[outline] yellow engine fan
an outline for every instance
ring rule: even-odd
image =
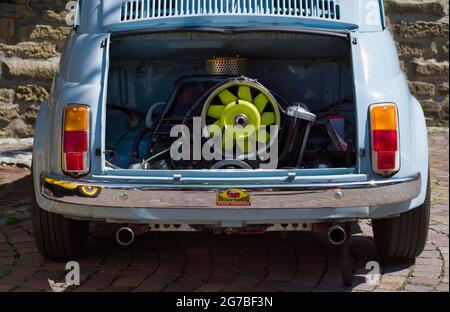
[[[272,128],[267,126],[279,126],[280,122],[280,115],[277,102],[270,92],[258,82],[244,79],[237,79],[222,85],[212,92],[205,102],[202,114],[202,124],[204,137],[213,138],[220,135],[222,147],[222,151],[228,152],[233,151],[239,152],[240,158],[250,158],[271,146],[278,134],[278,128]],[[259,149],[260,146],[265,148]]]

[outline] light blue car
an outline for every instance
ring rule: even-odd
[[[426,242],[429,220],[430,196],[426,124],[421,105],[410,93],[399,63],[394,42],[385,22],[382,0],[79,0],[75,24],[66,44],[48,103],[42,105],[37,119],[33,158],[33,168],[36,202],[33,208],[34,233],[40,252],[50,259],[72,259],[80,256],[86,243],[89,221],[124,224],[116,235],[119,243],[126,245],[132,242],[136,225],[147,225],[150,231],[212,231],[216,233],[258,233],[268,231],[326,231],[332,244],[344,244],[349,238],[348,224],[359,219],[372,219],[375,239],[381,258],[410,259],[420,254]]]

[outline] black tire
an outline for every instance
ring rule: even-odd
[[[373,220],[373,227],[374,237],[378,252],[382,259],[391,260],[411,260],[420,255],[424,248],[427,240],[430,215],[430,179],[428,179],[427,184],[426,197],[424,203],[420,206],[404,213],[400,214],[399,216],[385,219]]]
[[[35,195],[33,191],[33,198],[31,206],[32,223],[33,227],[33,232],[37,247],[40,253],[45,257],[54,260],[66,261],[75,260],[81,256],[87,244],[87,239],[89,228],[89,221],[81,221],[65,218],[64,216],[48,212],[39,207],[35,199]]]

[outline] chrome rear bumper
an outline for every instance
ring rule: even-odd
[[[148,184],[129,181],[125,183],[78,179],[57,176],[43,173],[41,177],[41,194],[46,198],[57,202],[95,207],[128,208],[177,208],[182,209],[191,208],[208,209],[225,207],[217,205],[217,194],[230,189],[238,189],[250,195],[250,204],[246,206],[230,205],[225,208],[241,209],[306,208],[348,208],[367,207],[400,203],[413,199],[420,194],[421,186],[421,178],[420,173],[404,178],[391,178],[387,179],[353,182],[320,183],[271,185],[231,184]]]

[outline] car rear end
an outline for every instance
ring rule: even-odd
[[[285,1],[275,4],[262,1],[193,1],[119,1],[97,2],[81,2],[79,25],[69,38],[49,103],[41,109],[36,134],[33,169],[37,203],[43,210],[72,219],[132,224],[150,224],[152,230],[199,230],[256,231],[313,230],[317,224],[336,224],[364,218],[376,219],[397,216],[423,204],[425,200],[428,174],[426,153],[416,152],[426,147],[426,129],[420,105],[410,95],[400,67],[391,35],[384,25],[382,2],[313,0]],[[214,125],[222,131],[218,148],[223,154],[232,149],[232,158],[204,159],[205,143],[217,137],[207,128]],[[180,125],[189,132],[187,160],[174,157],[185,135],[172,129]],[[250,147],[249,134],[255,135],[257,144],[262,143],[263,149]],[[230,127],[244,125],[244,132],[228,133]],[[262,136],[261,126],[273,127]],[[104,18],[93,20],[94,12]],[[200,155],[197,160],[194,150],[197,146]],[[258,129],[246,131],[249,125]]]

